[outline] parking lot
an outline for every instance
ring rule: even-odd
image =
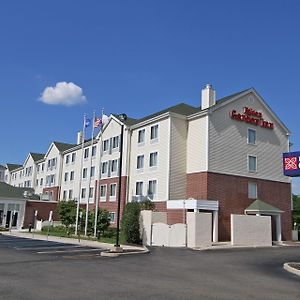
[[[284,262],[291,261],[300,261],[300,247],[257,248],[197,251],[192,250],[161,247],[150,248],[150,254],[128,255],[115,258],[103,257],[98,254],[103,249],[61,243],[33,240],[0,235],[0,296],[1,300],[70,299],[203,299],[281,299],[298,300],[300,296],[300,277],[287,272],[282,267]]]

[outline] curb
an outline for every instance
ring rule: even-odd
[[[101,256],[106,257],[116,257],[124,255],[142,254],[145,254],[150,252],[145,246],[144,249],[140,251],[135,251],[129,252],[131,251],[123,252],[114,252],[109,250],[103,251],[101,252]]]
[[[287,262],[289,263],[284,263],[283,268],[287,271],[296,275],[300,276],[300,270],[297,269],[289,265],[299,265],[300,267],[300,263],[292,262]]]

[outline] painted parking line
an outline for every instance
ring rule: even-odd
[[[57,245],[50,246],[52,245],[49,245],[45,246],[36,246],[30,247],[15,247],[13,248],[19,251],[24,251],[28,250],[28,251],[32,250],[36,250],[51,249],[56,249],[73,248],[78,248],[82,246],[78,245],[63,245],[55,246]]]
[[[72,253],[89,252],[96,252],[96,251],[100,252],[104,249],[99,248],[97,249],[81,249],[69,250],[65,250],[49,251],[41,251],[36,253],[41,254],[51,254],[68,253]]]

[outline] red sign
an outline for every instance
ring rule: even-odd
[[[236,110],[232,110],[230,113],[230,117],[235,120],[241,121],[265,128],[269,129],[273,129],[274,128],[274,124],[270,122],[264,120],[263,117],[262,113],[257,111],[253,109],[248,107],[244,107],[244,109],[243,113],[237,113]]]

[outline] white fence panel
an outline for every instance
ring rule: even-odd
[[[164,223],[154,223],[152,226],[152,245],[155,246],[168,246],[169,244],[169,232],[170,230],[169,225],[168,225]]]
[[[179,224],[174,224],[170,226],[169,235],[169,246],[172,247],[185,247],[186,245],[186,226],[185,224],[177,223]]]

